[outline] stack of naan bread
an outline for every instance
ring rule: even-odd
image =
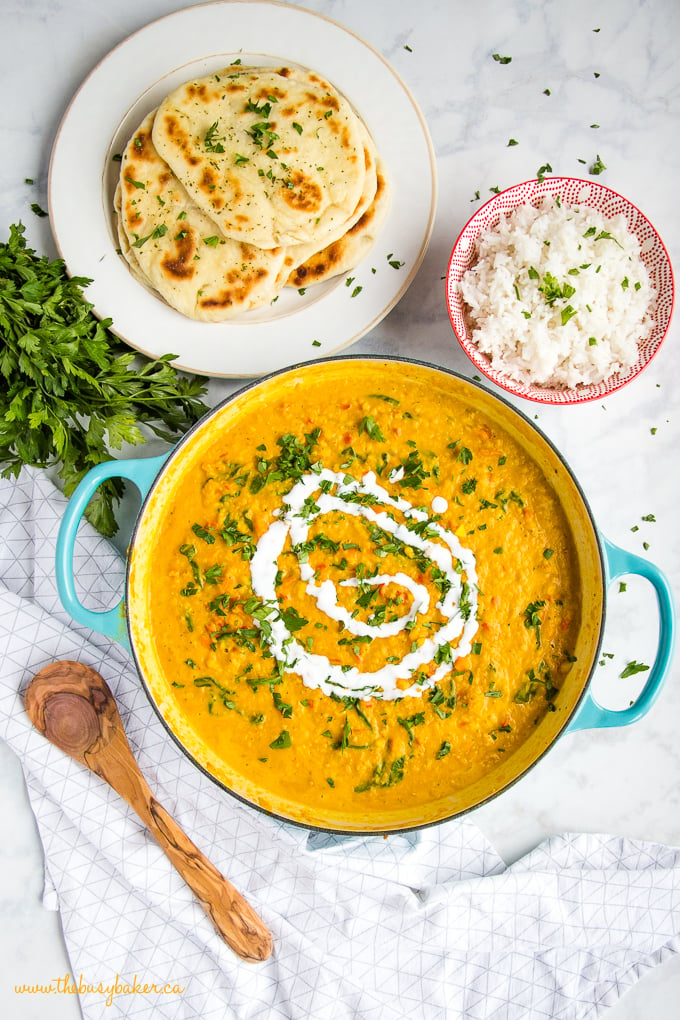
[[[124,149],[115,200],[120,248],[134,275],[185,316],[202,321],[220,321],[272,301],[285,286],[303,288],[349,270],[361,260],[371,246],[388,207],[389,185],[369,131],[345,99],[317,73],[290,68],[269,68],[232,65],[221,72],[190,81],[175,89],[141,124]]]

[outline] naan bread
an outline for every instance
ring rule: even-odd
[[[146,286],[151,286],[138,264],[128,237],[123,227],[121,215],[122,195],[120,180],[115,190],[114,201],[115,222],[120,251],[128,265],[130,271],[137,281]]]
[[[378,232],[387,213],[390,202],[390,186],[382,162],[378,158],[377,175],[377,184],[374,199],[342,237],[312,255],[304,262],[288,274],[287,285],[299,288],[313,285],[351,270],[361,262],[373,245]],[[296,249],[290,249],[284,263],[289,266],[294,265]]]
[[[345,235],[350,228],[360,219],[371,205],[376,195],[377,185],[377,172],[376,165],[377,155],[374,142],[363,123],[359,122],[363,143],[365,174],[363,187],[359,202],[348,219],[338,223],[334,229],[326,238],[322,246],[326,247]],[[309,242],[289,247],[286,259],[286,265],[288,270],[297,265],[301,265],[314,255],[320,250],[319,242]]]
[[[187,191],[155,149],[152,138],[153,112],[143,122],[130,140],[122,156],[120,182],[115,201],[121,250],[135,276],[154,288],[172,307],[191,318],[204,321],[220,321],[271,301],[279,291],[283,282],[285,249],[281,247],[265,250],[224,237],[213,221],[202,212],[191,199]]]
[[[114,204],[120,250],[134,277],[190,319],[217,322],[273,301],[286,284],[301,289],[351,270],[369,251],[389,205],[389,183],[370,134],[348,103],[315,72],[289,68],[232,67],[218,73],[185,83],[170,94],[156,112],[147,117],[125,147]]]
[[[359,120],[347,102],[315,72],[288,68],[256,68],[233,65],[218,73],[185,83],[174,91],[161,103],[153,124],[153,144],[200,209],[219,227],[224,236],[269,249],[287,245],[311,243],[320,249],[340,226],[352,216],[362,196],[365,174],[363,135]]]

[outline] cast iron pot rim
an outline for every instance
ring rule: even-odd
[[[126,601],[130,590],[131,555],[146,506],[170,463],[209,419],[247,392],[281,375],[302,371],[320,364],[360,361],[388,362],[422,367],[451,377],[480,391],[498,402],[525,422],[551,450],[574,485],[584,505],[596,544],[603,581],[602,604],[597,641],[594,650],[593,663],[574,704],[548,746],[537,755],[526,768],[499,789],[489,794],[473,805],[440,818],[395,828],[350,830],[296,820],[255,803],[229,787],[195,759],[169,725],[151,692],[137,655],[128,612],[126,622],[131,653],[145,693],[163,727],[192,764],[222,790],[243,804],[276,820],[308,831],[348,837],[386,836],[418,831],[461,818],[480,808],[508,791],[526,776],[553,748],[577,714],[587,693],[601,649],[606,619],[607,574],[602,543],[589,503],[581,486],[563,455],[555,445],[525,413],[517,408],[504,396],[493,393],[483,384],[451,369],[424,360],[393,355],[365,354],[353,353],[326,357],[281,368],[248,382],[223,399],[192,425],[172,449],[144,496],[130,537],[126,567]]]

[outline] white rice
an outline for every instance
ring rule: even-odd
[[[638,238],[629,230],[623,214],[609,219],[586,207],[570,208],[547,195],[538,208],[527,204],[517,207],[479,237],[475,264],[462,276],[461,289],[472,328],[472,341],[489,357],[494,369],[520,383],[559,388],[598,383],[633,366],[639,358],[638,343],[650,336],[656,294],[641,258]]]

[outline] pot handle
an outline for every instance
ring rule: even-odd
[[[105,611],[91,611],[84,607],[77,596],[73,569],[73,556],[78,527],[89,501],[101,483],[110,478],[121,478],[134,484],[144,499],[168,455],[164,455],[150,458],[112,460],[97,465],[84,476],[69,499],[59,530],[56,546],[56,559],[55,566],[58,592],[63,606],[75,621],[117,641],[129,650],[129,645],[123,597],[115,607]]]
[[[608,710],[598,704],[588,688],[576,718],[569,723],[568,730],[590,729],[625,725],[635,722],[647,713],[658,696],[668,673],[674,650],[676,619],[672,589],[664,573],[653,563],[621,548],[603,537],[602,542],[604,552],[607,587],[615,580],[622,576],[632,574],[644,577],[651,582],[656,594],[659,613],[659,637],[656,655],[644,687],[632,706],[621,710]]]

